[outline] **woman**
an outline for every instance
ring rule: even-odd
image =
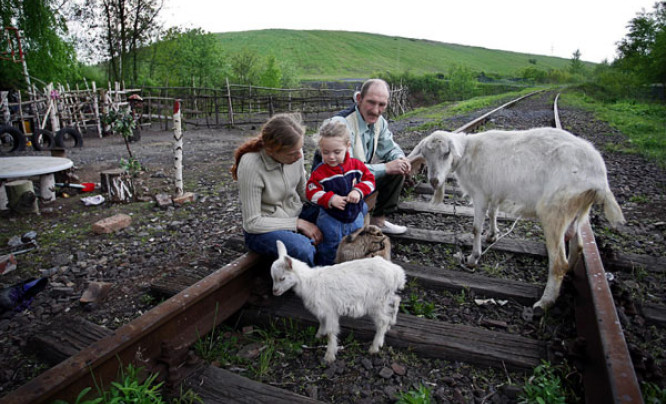
[[[322,239],[322,234],[315,224],[303,218],[303,201],[306,201],[305,194],[306,175],[304,165],[302,148],[304,143],[305,128],[302,124],[299,115],[277,114],[268,120],[263,126],[259,135],[245,142],[234,152],[235,162],[231,169],[232,177],[238,181],[241,204],[242,219],[246,245],[249,249],[258,253],[278,257],[276,240],[281,240],[285,245],[289,255],[314,267],[315,247]]]

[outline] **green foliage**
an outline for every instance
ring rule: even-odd
[[[277,61],[274,55],[269,55],[266,60],[265,68],[264,69],[260,76],[260,86],[272,88],[280,88],[282,80],[282,73],[277,63]]]
[[[177,28],[171,28],[165,34],[163,40],[144,50],[144,53],[149,54],[148,63],[142,68],[143,74],[152,84],[161,85],[207,87],[224,86],[224,77],[228,75],[229,69],[221,46],[215,35],[197,28],[183,31]]]
[[[643,382],[641,385],[642,395],[643,399],[646,404],[658,404],[666,402],[666,389],[660,387],[654,383],[647,382]]]
[[[11,26],[19,29],[23,49],[30,76],[43,82],[77,80],[80,76],[79,67],[76,61],[73,46],[65,38],[67,31],[66,21],[60,13],[60,3],[50,0],[3,0],[0,4],[0,29]],[[0,83],[7,87],[26,88],[26,83],[23,77],[22,64],[6,60],[0,60]],[[8,33],[3,31],[0,35],[0,53],[9,52],[9,38],[13,38],[14,50],[18,56],[18,43],[14,40],[13,33],[8,37],[4,35]]]
[[[260,76],[259,65],[259,60],[260,58],[258,52],[251,50],[247,48],[243,48],[240,52],[236,53],[231,56],[231,68],[237,83],[249,85],[252,84],[256,84],[259,76]]]
[[[666,133],[664,129],[666,125],[666,105],[658,103],[644,102],[633,100],[620,100],[613,102],[606,102],[600,101],[593,97],[586,95],[581,91],[588,87],[582,87],[580,89],[564,92],[560,99],[563,106],[573,106],[593,111],[597,118],[609,122],[611,126],[615,127],[629,138],[629,142],[624,145],[628,151],[634,150],[649,159],[655,161],[662,167],[666,167]]]
[[[437,317],[435,310],[435,304],[431,302],[424,301],[423,296],[421,296],[417,293],[410,293],[407,300],[403,301],[400,306],[403,313],[410,314],[419,317],[432,319]]]
[[[130,112],[128,111],[119,111],[111,110],[108,114],[101,117],[101,120],[104,125],[110,125],[113,132],[117,133],[121,135],[125,138],[128,138],[132,136],[132,130],[135,128],[136,124]]]
[[[655,3],[653,12],[642,11],[628,23],[629,33],[618,44],[617,49],[619,56],[614,65],[621,70],[630,72],[636,75],[642,83],[648,84],[653,83],[661,83],[666,85],[666,46],[666,2],[661,1]]]
[[[560,379],[557,375],[556,369],[552,367],[550,363],[542,360],[542,363],[535,368],[533,376],[531,376],[525,385],[519,397],[520,403],[533,404],[531,403],[546,404],[566,404],[565,390]]]
[[[97,386],[98,397],[89,400],[84,398],[93,390],[89,387],[84,388],[78,396],[75,402],[77,404],[114,404],[137,403],[145,404],[154,403],[165,403],[161,395],[161,390],[163,382],[156,383],[157,373],[148,375],[144,380],[143,376],[144,368],[137,368],[130,364],[125,369],[121,368],[120,371],[119,381],[113,381],[109,389],[105,390]],[[67,404],[62,400],[56,400],[55,404]]]
[[[421,384],[416,390],[412,390],[398,394],[396,404],[429,404],[432,402],[431,395],[431,389]]]

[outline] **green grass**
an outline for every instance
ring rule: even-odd
[[[620,101],[612,103],[604,103],[596,100],[578,91],[566,91],[560,98],[559,105],[566,107],[576,107],[591,111],[598,119],[606,121],[614,128],[618,130],[629,137],[629,146],[622,148],[614,147],[616,151],[640,153],[648,159],[659,164],[662,168],[666,168],[666,105],[662,104],[633,101]]]
[[[366,33],[341,31],[268,29],[262,30],[221,33],[217,34],[226,56],[239,53],[243,48],[265,55],[273,54],[278,60],[288,62],[296,67],[298,78],[305,80],[336,80],[366,78],[377,72],[390,71],[396,73],[408,71],[414,74],[433,73],[445,73],[454,65],[466,66],[477,72],[483,72],[487,75],[511,76],[521,69],[532,66],[543,70],[556,69],[567,69],[571,63],[569,59],[496,50],[431,41]],[[536,60],[536,65],[530,64],[530,59]],[[590,67],[594,64],[584,63]]]

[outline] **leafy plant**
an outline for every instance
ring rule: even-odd
[[[542,361],[542,363],[535,368],[533,376],[530,377],[523,388],[523,390],[519,397],[520,403],[557,404],[565,404],[566,402],[564,389],[562,383],[555,370],[548,361]]]
[[[432,302],[427,302],[423,300],[421,296],[416,293],[411,293],[408,297],[408,299],[401,304],[402,312],[420,317],[429,318],[436,318],[435,308],[435,304]]]
[[[429,404],[432,402],[431,397],[431,390],[427,387],[421,384],[416,390],[411,390],[398,394],[396,404]]]
[[[666,389],[660,387],[654,383],[647,382],[643,382],[641,386],[642,394],[643,399],[646,404],[655,404],[662,403],[666,402]]]

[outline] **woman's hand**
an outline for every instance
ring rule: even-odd
[[[319,228],[314,224],[303,219],[298,218],[297,223],[297,228],[299,232],[303,234],[307,237],[313,240],[315,245],[319,244],[322,240],[322,234]]]

